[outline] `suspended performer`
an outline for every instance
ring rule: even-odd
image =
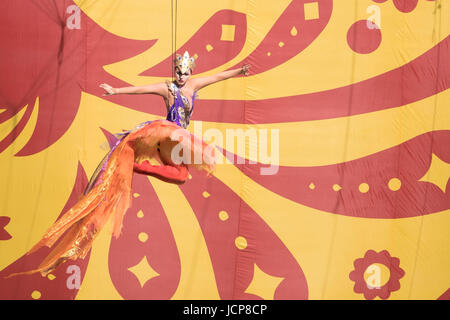
[[[188,167],[193,166],[210,174],[214,170],[215,162],[214,149],[203,141],[191,134],[186,129],[192,114],[197,91],[209,85],[242,74],[247,76],[251,65],[245,64],[241,68],[222,72],[208,77],[190,78],[195,66],[195,59],[186,51],[183,56],[176,54],[174,61],[175,80],[143,86],[114,88],[107,84],[100,85],[105,91],[104,95],[129,94],[155,94],[163,97],[167,110],[167,118],[145,122],[128,131],[118,135],[119,139],[99,165],[92,176],[80,200],[48,229],[42,239],[26,253],[31,254],[44,246],[51,247],[60,239],[61,240],[38,267],[33,270],[9,275],[9,277],[21,274],[31,274],[39,272],[45,277],[59,265],[69,259],[85,258],[96,236],[110,218],[113,217],[113,228],[112,233],[116,238],[120,237],[124,215],[131,204],[132,177],[134,173],[150,175],[170,183],[182,184],[187,180],[189,174]],[[184,159],[203,159],[200,163],[188,162]],[[184,153],[189,153],[190,155],[173,152],[176,147]],[[177,155],[175,160],[173,154]]]

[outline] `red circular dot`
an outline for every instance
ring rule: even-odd
[[[418,2],[418,0],[395,0],[393,1],[396,8],[400,11],[406,13],[413,11],[416,7]]]
[[[380,29],[373,22],[366,20],[361,20],[354,23],[349,29],[347,33],[347,41],[350,48],[354,51],[361,54],[365,54],[370,53],[376,50],[379,46],[382,38]]]
[[[379,3],[383,3],[387,1],[388,0],[373,0],[374,2]]]

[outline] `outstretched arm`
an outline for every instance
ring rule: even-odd
[[[244,65],[244,66],[238,69],[224,71],[214,75],[206,77],[192,79],[191,82],[193,86],[195,91],[199,90],[211,84],[228,79],[230,78],[241,74],[248,75],[248,70],[249,70],[251,66],[247,64]]]
[[[166,84],[162,83],[152,84],[144,86],[132,86],[128,87],[114,88],[107,84],[104,83],[99,86],[104,89],[106,93],[102,95],[106,96],[120,94],[156,94],[165,97],[168,95],[168,89]]]

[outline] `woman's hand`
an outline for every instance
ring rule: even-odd
[[[248,72],[251,67],[251,65],[250,64],[246,64],[242,66],[241,70],[241,74],[245,74],[243,75],[248,76],[249,72]]]
[[[116,89],[107,84],[104,83],[99,86],[104,89],[106,92],[106,93],[102,95],[105,96],[113,95],[118,93]]]
[[[191,85],[194,89],[196,91],[214,83],[228,79],[242,74],[248,77],[251,66],[250,64],[244,64],[241,68],[237,68],[232,70],[223,71],[219,73],[210,76],[192,79],[191,80]]]

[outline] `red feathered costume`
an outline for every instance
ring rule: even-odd
[[[192,112],[186,118],[180,93],[175,91],[175,102],[170,110],[167,120],[149,121],[124,134],[108,154],[98,167],[85,190],[83,197],[69,210],[49,228],[43,237],[27,254],[34,252],[44,246],[51,247],[66,233],[59,243],[36,269],[30,271],[9,275],[40,273],[45,276],[52,271],[60,264],[69,259],[74,260],[85,257],[97,235],[111,217],[113,220],[113,234],[116,238],[120,235],[124,216],[131,203],[131,197],[132,177],[134,172],[155,176],[164,181],[175,183],[183,183],[188,177],[188,166],[193,166],[211,173],[215,166],[215,156],[213,148],[185,130]],[[182,151],[179,155],[189,159],[202,159],[201,163],[190,163],[174,161],[172,154],[175,148]],[[152,160],[159,162],[161,165],[151,165]]]

